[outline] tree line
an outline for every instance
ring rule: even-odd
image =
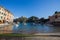
[[[27,22],[32,23],[38,23],[36,24],[41,23],[45,23],[49,21],[49,19],[46,19],[42,17],[43,18],[39,18],[35,16],[33,16],[29,17],[29,18],[21,16],[21,17],[14,19],[14,22],[17,23],[17,22],[24,23],[29,23]]]

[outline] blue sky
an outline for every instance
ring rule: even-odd
[[[14,14],[15,18],[18,17],[24,16],[28,17],[32,16],[36,16],[40,18],[42,17],[47,18],[49,18],[47,17],[53,15],[55,11],[60,11],[60,0],[0,0],[0,5],[1,5],[7,9]]]

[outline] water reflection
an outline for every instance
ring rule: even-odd
[[[54,32],[60,32],[60,27],[51,26],[43,25],[34,25],[36,24],[32,25],[32,23],[27,23],[27,25],[23,25],[23,23],[20,23],[18,27],[14,26],[13,29],[13,31],[16,31],[13,33],[17,33],[28,34],[41,33],[39,32],[44,33],[48,33],[51,32],[49,33]]]

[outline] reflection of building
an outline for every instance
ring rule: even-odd
[[[13,18],[14,18],[13,14],[9,11],[1,6],[0,7],[0,23],[2,21],[3,23],[4,20],[8,22],[13,22]]]
[[[55,14],[51,16],[49,16],[50,22],[60,22],[60,12],[55,12]]]

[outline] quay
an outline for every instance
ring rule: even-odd
[[[60,33],[35,33],[37,34],[33,34],[36,35],[60,35]]]
[[[18,36],[14,34],[14,35],[12,35],[12,36],[10,35],[10,36],[6,35],[3,36],[3,35],[0,35],[0,40],[60,40],[60,35],[31,35],[29,36],[28,34],[27,36],[22,36],[22,35]],[[14,36],[15,35],[15,36]]]

